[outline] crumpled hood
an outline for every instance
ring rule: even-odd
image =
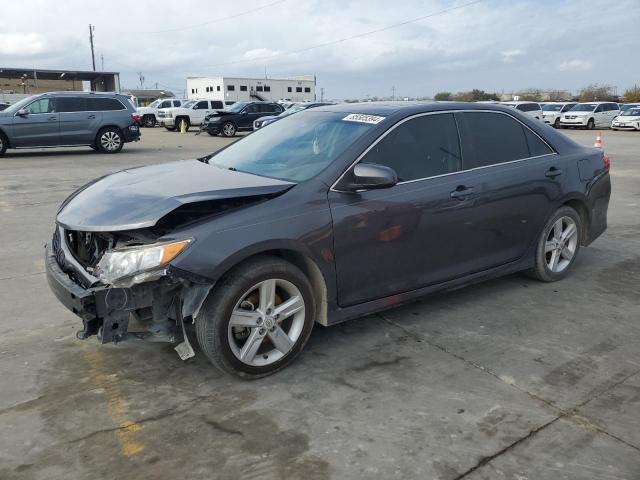
[[[229,170],[205,163],[194,159],[128,169],[94,180],[77,191],[65,200],[57,215],[57,223],[67,229],[85,231],[117,231],[144,228],[153,226],[164,216],[182,205],[195,202],[279,193],[289,188],[295,183]]]

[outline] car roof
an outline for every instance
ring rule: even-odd
[[[516,105],[525,104],[538,104],[542,102],[528,101],[506,101],[504,102],[499,102],[502,104]]]
[[[395,102],[374,102],[344,103],[315,107],[313,110],[317,112],[330,112],[350,114],[360,114],[382,116],[388,117],[397,114],[411,115],[421,113],[456,110],[490,110],[511,113],[512,109],[500,104],[493,104],[473,102],[426,102],[399,101]]]
[[[84,91],[54,91],[50,92],[46,92],[37,95],[40,96],[52,95],[61,96],[89,96],[93,95],[106,96],[127,96],[121,93],[113,92],[102,92],[92,91],[88,92]]]

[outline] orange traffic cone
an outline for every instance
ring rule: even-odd
[[[603,148],[602,137],[601,132],[598,132],[596,138],[594,146],[595,148],[599,148],[601,149]]]

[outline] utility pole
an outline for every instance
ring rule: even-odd
[[[92,61],[93,71],[96,71],[95,58],[94,46],[93,37],[93,32],[95,28],[95,27],[90,24],[89,27],[90,39],[91,51]]]
[[[104,56],[105,55],[101,54],[101,71],[104,71]]]
[[[140,83],[140,88],[143,89],[144,89],[144,84],[145,78],[142,72],[138,72],[139,79]]]
[[[321,97],[320,101],[323,102],[324,96],[324,89],[325,88],[321,87]]]
[[[392,86],[392,101],[395,101],[395,86]]]

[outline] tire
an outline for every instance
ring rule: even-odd
[[[557,129],[561,128],[560,127],[559,118],[555,118],[557,119],[554,122],[553,127]]]
[[[156,119],[154,115],[148,114],[143,116],[142,121],[143,126],[148,127],[146,128],[151,128],[155,127],[156,123]]]
[[[186,131],[189,131],[190,126],[190,122],[189,118],[183,117],[181,117],[176,119],[176,127],[177,131],[180,131],[181,123],[183,120],[185,123],[186,127]]]
[[[168,131],[172,131],[170,132],[176,131],[176,125],[175,123],[173,127],[165,126],[165,129]]]
[[[535,253],[535,262],[534,267],[526,272],[530,276],[543,282],[554,282],[562,279],[568,274],[578,255],[582,241],[583,226],[581,217],[574,209],[568,206],[563,206],[555,212],[547,222],[538,240]],[[572,224],[575,229],[572,234],[568,233]],[[562,238],[566,233],[566,238]]]
[[[256,379],[276,372],[291,363],[304,347],[313,329],[316,308],[312,288],[305,274],[294,265],[279,258],[264,256],[244,263],[232,270],[225,280],[209,294],[195,322],[196,335],[201,349],[213,365],[226,372],[247,379]],[[288,301],[290,306],[285,308],[299,307],[302,301],[302,308],[292,309],[289,315],[278,318],[278,306],[284,308]],[[269,303],[261,299],[273,298],[274,313],[263,315]],[[233,321],[237,326],[232,326],[232,312],[238,312]],[[266,292],[275,292],[272,296],[263,293],[263,285]],[[272,339],[279,340],[279,349]],[[275,284],[275,289],[267,286]]]
[[[222,127],[221,132],[223,136],[228,137],[234,137],[237,131],[235,125],[231,122],[226,122]]]
[[[594,119],[589,119],[586,128],[589,130],[593,130],[595,128],[595,124]]]
[[[0,132],[0,156],[4,155],[8,147],[8,140],[4,133]]]
[[[122,150],[124,143],[124,137],[122,133],[118,128],[112,127],[107,127],[100,130],[97,135],[95,144],[100,152],[111,154],[120,152]]]
[[[218,133],[214,133],[210,131],[207,131],[207,133],[211,136],[218,136]]]

